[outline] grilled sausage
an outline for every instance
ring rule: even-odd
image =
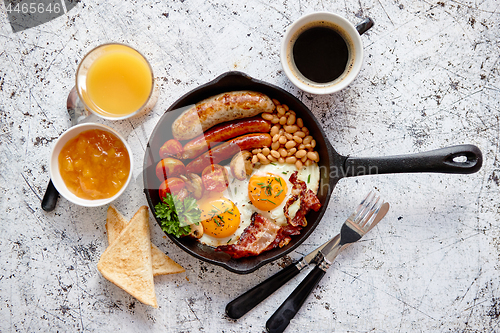
[[[269,97],[262,93],[249,91],[235,91],[220,94],[206,99],[194,105],[179,116],[172,125],[172,132],[175,139],[180,140],[188,140],[194,138],[210,128],[220,123],[255,116],[260,113],[265,112],[271,113],[274,109],[275,105]]]
[[[193,159],[219,143],[248,133],[269,133],[271,126],[269,122],[259,117],[247,118],[249,119],[236,120],[220,124],[210,129],[202,135],[192,140],[183,146],[183,151],[180,155],[182,159]]]
[[[252,133],[235,138],[213,148],[190,162],[186,167],[187,172],[200,174],[209,164],[217,164],[232,157],[242,150],[251,150],[257,148],[268,147],[271,145],[272,139],[270,135],[266,133]]]

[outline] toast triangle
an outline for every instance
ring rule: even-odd
[[[105,278],[131,295],[143,303],[154,307],[158,307],[155,293],[153,277],[151,247],[149,225],[149,215],[147,206],[142,206],[112,244],[105,250],[100,259],[97,268]]]

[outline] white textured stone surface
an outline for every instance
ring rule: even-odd
[[[231,69],[280,86],[299,97],[323,124],[328,136],[338,153],[356,156],[379,156],[423,151],[455,144],[470,143],[480,147],[484,155],[484,167],[473,175],[423,174],[381,175],[340,180],[321,224],[290,258],[298,258],[337,233],[343,220],[369,188],[376,187],[393,207],[384,221],[363,240],[342,253],[289,326],[287,332],[500,332],[500,161],[498,155],[500,147],[500,5],[496,0],[474,1],[383,1],[227,1],[178,0],[168,1],[105,1],[85,0],[66,14],[46,24],[13,34],[3,6],[0,17],[0,332],[150,331],[167,332],[264,332],[264,323],[305,275],[301,274],[239,321],[225,319],[224,309],[227,302],[279,270],[284,261],[269,264],[249,275],[237,275],[189,256],[164,237],[160,228],[151,219],[152,241],[186,269],[186,273],[155,278],[159,309],[144,306],[104,279],[96,269],[97,260],[107,245],[104,227],[106,208],[81,208],[60,199],[54,212],[46,213],[39,206],[48,181],[48,157],[54,140],[70,125],[65,104],[79,59],[94,46],[111,41],[125,42],[141,50],[151,62],[160,84],[160,100],[152,113],[138,119],[116,122],[103,121],[127,137],[135,157],[135,180],[115,205],[130,218],[139,206],[147,203],[142,192],[141,166],[147,138],[164,110],[181,95]],[[312,96],[296,90],[284,76],[279,61],[279,42],[287,26],[302,14],[322,10],[336,12],[355,23],[369,15],[377,24],[362,37],[365,44],[365,63],[356,81],[342,92],[328,96]]]

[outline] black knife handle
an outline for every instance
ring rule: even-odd
[[[298,311],[314,288],[315,288],[321,279],[325,275],[325,271],[316,266],[315,267],[274,313],[266,323],[267,332],[274,333],[279,333],[284,331],[292,319]]]
[[[51,180],[50,180],[48,184],[47,188],[42,201],[41,206],[43,210],[48,212],[53,211],[55,207],[59,196],[59,194],[57,190],[54,186]]]
[[[264,281],[227,304],[226,309],[226,314],[233,319],[237,319],[241,317],[274,292],[299,273],[300,272],[295,263],[288,266]]]

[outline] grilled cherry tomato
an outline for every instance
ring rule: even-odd
[[[228,173],[225,167],[216,164],[211,164],[205,168],[202,173],[202,181],[206,191],[223,192],[227,188],[229,184],[228,177]]]
[[[162,201],[165,196],[166,198],[166,193],[170,193],[174,195],[178,194],[182,189],[184,189],[185,185],[184,181],[182,179],[174,177],[171,177],[162,182],[162,183],[159,188],[159,196]]]
[[[162,181],[170,177],[173,177],[185,174],[186,170],[185,166],[183,162],[174,158],[165,158],[157,163],[156,168],[156,174],[159,180]]]
[[[159,153],[160,157],[164,158],[170,156],[180,157],[180,156],[183,151],[183,147],[181,143],[178,140],[174,139],[170,139],[163,144],[159,151]]]

